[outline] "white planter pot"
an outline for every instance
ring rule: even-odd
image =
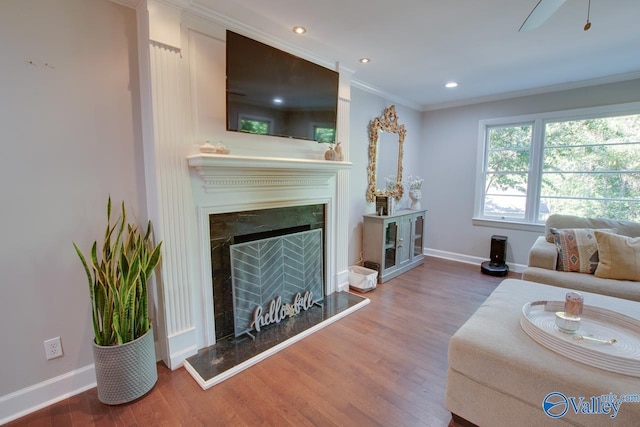
[[[111,346],[100,346],[93,343],[94,359],[99,400],[104,404],[115,405],[132,401],[142,396],[152,389],[157,381],[157,371],[153,332],[151,327],[147,333],[133,341],[121,345]]]

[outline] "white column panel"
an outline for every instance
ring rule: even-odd
[[[349,170],[345,169],[338,171],[336,183],[336,226],[335,231],[336,241],[335,256],[337,277],[336,278],[337,291],[344,291],[348,290],[348,260],[349,238]],[[349,160],[350,110],[350,73],[344,70],[340,70],[340,91],[338,103],[337,134],[337,141],[341,142],[342,150],[345,162]]]
[[[160,287],[162,297],[167,339],[168,364],[173,368],[186,357],[196,352],[197,348],[194,331],[193,312],[193,304],[189,279],[190,255],[191,247],[188,243],[192,224],[195,220],[192,195],[190,187],[188,167],[185,158],[189,148],[186,129],[184,93],[181,82],[182,58],[179,50],[151,41],[150,46],[150,66],[156,164],[157,205],[161,228],[158,233],[163,241],[162,283]]]

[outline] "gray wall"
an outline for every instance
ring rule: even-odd
[[[425,246],[432,251],[457,254],[453,257],[489,258],[490,236],[496,234],[508,236],[508,246],[507,261],[526,266],[529,249],[539,234],[534,232],[502,229],[473,225],[475,180],[479,120],[544,112],[565,110],[640,101],[640,79],[623,82],[478,104],[423,113],[423,143],[425,179],[423,194],[423,206],[428,208]]]
[[[135,11],[107,0],[58,0],[54,2],[38,0],[0,1],[0,76],[0,190],[2,209],[0,228],[0,281],[2,288],[0,311],[0,341],[2,345],[0,397],[93,363],[91,342],[93,338],[87,282],[81,265],[72,245],[72,240],[85,250],[104,233],[107,197],[110,193],[116,203],[125,200],[132,215],[144,221],[146,216],[140,121],[136,23]],[[43,340],[61,336],[64,357],[46,361]],[[8,414],[0,412],[0,420]]]
[[[395,104],[399,123],[405,125],[407,131],[404,144],[403,171],[405,177],[410,174],[425,177],[423,161],[424,155],[424,149],[421,120],[421,113],[398,103],[356,88],[352,88],[351,93],[350,118],[350,154],[349,159],[353,164],[350,174],[349,187],[349,196],[350,200],[349,209],[349,266],[360,260],[360,255],[362,251],[362,215],[374,213],[374,205],[366,201],[368,154],[369,140],[368,131],[369,122],[382,114],[384,110],[390,106]],[[400,204],[407,205],[409,199],[405,196]]]

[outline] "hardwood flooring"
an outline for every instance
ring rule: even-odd
[[[504,278],[482,275],[478,266],[427,257],[425,264],[381,285],[376,290],[363,295],[372,301],[367,306],[206,391],[202,390],[184,369],[171,371],[159,363],[159,381],[150,393],[135,402],[117,406],[102,405],[98,400],[95,388],[12,422],[6,426],[245,426],[376,426],[448,426],[452,418],[444,406],[448,342],[450,337],[472,314]],[[510,273],[509,277],[519,278],[518,274]]]

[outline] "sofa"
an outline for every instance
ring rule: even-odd
[[[596,218],[588,218],[569,215],[553,214],[548,217],[545,224],[545,235],[538,238],[530,249],[528,263],[522,274],[523,280],[611,296],[640,302],[640,237],[640,223]]]

